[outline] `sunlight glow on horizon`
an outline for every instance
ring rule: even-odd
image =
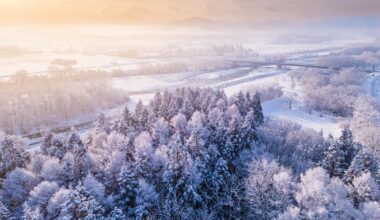
[[[21,23],[25,24],[36,23],[62,23],[75,24],[82,23],[113,24],[164,24],[176,22],[192,23],[197,22],[243,22],[247,23],[267,21],[298,22],[324,19],[332,17],[359,16],[380,16],[380,5],[377,0],[365,0],[361,1],[353,0],[345,0],[343,5],[341,0],[320,0],[316,1],[308,0],[275,0],[271,1],[259,0],[248,1],[244,0],[197,0],[193,1],[177,0],[162,0],[158,1],[148,0],[133,0],[129,1],[115,0],[89,0],[85,1],[81,0],[74,1],[68,0],[0,0],[0,23]]]

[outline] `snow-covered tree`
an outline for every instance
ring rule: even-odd
[[[72,184],[78,180],[75,178],[74,167],[75,167],[74,156],[71,152],[67,152],[69,153],[66,153],[61,162],[56,161],[58,160],[52,161],[52,163],[54,165],[58,163],[60,165],[51,167],[52,169],[48,166],[50,164],[45,163],[47,173],[51,172],[55,174],[59,174],[60,172],[60,177],[59,177],[66,186],[72,185]],[[48,175],[45,176],[49,179]]]
[[[244,121],[242,125],[241,134],[242,138],[243,148],[249,148],[253,141],[257,139],[256,130],[256,121],[255,116],[253,111],[248,111],[244,119]]]
[[[159,195],[156,191],[153,185],[150,184],[143,180],[140,180],[139,183],[137,192],[136,197],[136,206],[134,210],[134,214],[136,219],[146,219],[149,217],[153,217],[157,211],[158,204],[159,200]]]
[[[56,192],[54,194],[49,200],[48,204],[46,208],[47,214],[47,218],[49,219],[53,219],[57,218],[60,213],[62,208],[62,204],[64,204],[67,200],[69,197],[70,190],[63,188],[61,188]]]
[[[100,113],[98,116],[98,121],[96,131],[97,133],[106,132],[104,133],[109,133],[110,128],[108,127],[110,126],[108,120],[107,120],[105,115],[104,113]]]
[[[181,133],[179,134],[183,135],[187,134],[188,130],[187,120],[185,116],[181,113],[176,114],[171,120],[171,124],[175,131],[176,132]]]
[[[281,213],[285,211],[294,201],[293,195],[295,188],[295,183],[292,176],[291,171],[281,166],[275,161],[268,161],[266,158],[258,161],[256,160],[252,161],[249,167],[249,176],[246,180],[246,198],[249,204],[251,218],[266,219],[272,219],[277,217]]]
[[[50,130],[46,130],[43,135],[41,144],[40,148],[42,153],[46,155],[49,155],[50,149],[52,145],[53,134],[52,133]]]
[[[79,180],[80,180],[85,176],[88,171],[90,166],[91,166],[91,160],[88,155],[87,152],[87,147],[82,141],[79,135],[74,132],[70,137],[68,142],[69,150],[70,148],[73,155],[73,162],[72,166],[74,174],[74,180],[78,181]]]
[[[369,150],[365,148],[361,149],[363,150],[360,150],[352,161],[351,164],[345,173],[344,178],[345,181],[351,183],[354,178],[364,173],[369,172],[374,179],[378,181],[378,174],[379,166],[377,161],[373,154],[369,152]]]
[[[285,212],[280,214],[277,219],[278,220],[296,220],[301,219],[300,211],[301,210],[297,207],[290,206],[290,208],[289,206]]]
[[[49,156],[47,156],[43,154],[40,154],[36,153],[38,154],[33,154],[31,157],[30,163],[28,164],[27,169],[33,172],[33,173],[40,174],[44,165],[45,162],[50,159]]]
[[[7,173],[13,170],[17,167],[25,167],[28,162],[30,157],[29,153],[25,151],[24,145],[23,141],[15,136],[6,136],[0,140],[0,178],[4,178]]]
[[[130,216],[133,216],[133,210],[136,204],[136,195],[138,188],[138,174],[136,170],[135,164],[127,163],[122,166],[119,176],[117,184],[118,184],[118,192],[116,196],[116,201],[119,207],[121,207],[126,214]]]
[[[34,151],[30,156],[23,148],[22,140],[13,137],[1,135],[1,140],[12,140],[1,143],[0,166],[4,171],[0,179],[0,214],[16,218],[35,219],[124,219],[128,218],[141,219],[227,219],[247,217],[249,206],[246,202],[244,183],[249,173],[247,166],[253,151],[258,152],[262,139],[256,138],[257,127],[254,99],[250,94],[241,93],[236,97],[228,99],[222,90],[185,88],[156,93],[154,100],[147,106],[139,101],[133,114],[126,108],[121,116],[109,121],[103,116],[99,117],[98,127],[87,134],[80,134],[72,130],[67,137],[46,132],[41,144],[41,151]],[[272,189],[281,197],[278,201],[288,201],[288,192],[284,188],[292,188],[292,174],[280,165],[276,165],[287,171],[274,174],[269,180],[273,182]],[[261,108],[260,102],[256,99],[256,106]],[[306,144],[313,147],[314,140]],[[289,130],[296,127],[289,126]]]
[[[211,183],[214,190],[218,192],[221,190],[225,190],[229,180],[230,182],[231,174],[229,170],[227,162],[222,158],[218,158],[220,159],[216,162],[214,170],[212,174],[211,180],[212,182]]]
[[[47,153],[51,156],[58,157],[56,158],[62,159],[67,151],[66,147],[64,145],[64,141],[62,140],[58,137],[53,137],[51,141],[50,142],[51,144]]]
[[[375,102],[367,97],[361,96],[356,100],[354,108],[353,117],[351,126],[355,135],[355,139],[366,147],[367,147],[376,155],[380,155],[380,138],[378,134],[380,131],[380,126],[377,122],[377,119],[380,115],[380,113],[376,110],[375,106]]]
[[[190,168],[191,159],[183,144],[180,139],[179,134],[173,136],[175,139],[171,141],[173,143],[169,151],[169,161],[166,169],[163,174],[163,181],[167,192],[165,198],[164,206],[166,218],[180,218],[184,217],[180,214],[191,212],[195,208],[196,204],[200,202],[201,197],[197,191],[197,187],[194,183],[191,173]]]
[[[38,207],[42,209],[42,211],[45,210],[46,206],[47,206],[50,199],[59,189],[59,187],[57,183],[53,182],[43,181],[34,188],[30,193],[29,198],[27,201],[28,206],[32,208],[34,208]]]
[[[71,190],[67,197],[67,199],[62,205],[62,209],[57,219],[89,219],[87,220],[93,219],[97,219],[101,218],[104,212],[104,209],[87,190],[83,186],[80,182],[75,188]]]
[[[88,173],[86,177],[85,177],[83,181],[83,185],[89,194],[93,196],[99,203],[102,203],[105,199],[105,189],[104,185],[97,180],[91,173]]]
[[[361,174],[361,175],[354,178],[352,182],[353,194],[355,205],[358,206],[363,203],[373,201],[379,201],[380,199],[380,191],[379,186],[376,182],[371,176],[372,175],[368,172],[364,173]]]
[[[68,169],[64,170],[64,165],[60,163],[60,161],[56,158],[47,158],[42,167],[40,175],[44,180],[51,181],[55,181],[61,183],[66,183],[67,180],[72,178],[73,177],[68,175],[73,175],[72,171],[71,174]],[[64,177],[68,177],[67,179]]]
[[[117,207],[115,207],[111,212],[109,215],[109,219],[116,220],[122,220],[126,219],[126,215],[124,214],[123,210]]]
[[[343,177],[344,173],[348,168],[356,153],[356,147],[353,141],[352,134],[350,130],[344,129],[338,141],[336,141],[330,145],[326,152],[324,160],[322,162],[322,168],[326,169],[330,176]]]
[[[255,122],[259,125],[263,123],[264,119],[261,103],[260,95],[261,94],[257,93],[252,97],[251,105],[253,113],[254,111],[255,118]]]
[[[362,211],[365,217],[365,219],[371,220],[373,219],[377,219],[380,215],[380,204],[379,202],[371,201],[373,202],[368,202],[363,204],[363,206]]]
[[[189,121],[190,137],[186,140],[186,144],[188,148],[189,151],[193,157],[194,158],[200,155],[202,149],[205,147],[206,141],[208,134],[207,129],[203,126],[205,126],[205,116],[201,113],[199,111],[195,111]]]
[[[300,212],[301,219],[305,218],[308,219],[356,219],[361,218],[360,212],[355,209],[349,197],[349,192],[348,187],[344,185],[342,181],[337,178],[330,179],[330,178],[326,171],[320,167],[316,167],[309,170],[301,175],[301,182],[300,182],[295,196]]]
[[[0,203],[0,219],[3,220],[3,219],[5,220],[10,219],[11,215],[11,213],[7,207],[8,206],[5,206],[2,202],[1,200]]]
[[[23,213],[22,220],[42,220],[44,219],[40,209],[38,206],[36,208],[32,209],[29,205],[25,204],[23,206]]]
[[[29,192],[39,183],[38,179],[35,174],[22,168],[17,168],[10,173],[4,181],[2,187],[3,190],[2,195],[2,199],[4,203],[8,205],[8,207],[15,207],[21,205],[28,197]]]
[[[170,135],[170,129],[169,124],[164,118],[160,118],[153,124],[152,129],[152,133],[153,145],[157,147],[157,146],[165,144],[169,141]]]

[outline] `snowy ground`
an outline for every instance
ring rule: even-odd
[[[242,68],[222,69],[218,71],[202,72],[187,72],[150,75],[134,76],[114,78],[112,82],[115,88],[122,89],[131,94],[130,101],[126,104],[131,110],[140,99],[146,105],[153,97],[155,91],[185,86],[193,86],[221,88],[226,92],[227,96],[231,96],[242,90],[246,90],[252,87],[261,87],[277,85],[283,89],[284,97],[264,102],[263,105],[264,114],[268,117],[273,117],[288,120],[299,124],[306,128],[310,128],[318,131],[323,130],[325,136],[330,133],[334,136],[339,136],[341,129],[339,119],[329,116],[323,116],[322,118],[318,112],[310,113],[306,112],[302,105],[302,91],[301,86],[294,83],[288,73],[293,69],[299,67],[287,68],[278,68],[275,66],[262,66],[254,69],[250,68]],[[367,82],[371,92],[375,92],[379,94],[377,83],[380,83],[380,75],[377,75]],[[94,113],[66,123],[64,124],[83,122],[85,118],[88,121],[95,121],[98,113]],[[104,112],[108,118],[121,113],[124,105]],[[85,134],[94,127],[94,122],[92,125],[80,130],[80,134]],[[293,100],[293,104],[291,109],[289,109],[289,99]],[[302,56],[294,56],[295,59],[302,60]],[[327,51],[322,52],[327,54]]]
[[[113,83],[115,87],[133,93],[127,105],[132,111],[137,103],[140,99],[144,104],[148,104],[153,97],[155,91],[185,86],[196,77],[198,80],[203,73],[208,80],[204,81],[206,87],[223,88],[228,96],[232,96],[241,90],[246,90],[252,87],[271,85],[277,84],[283,89],[285,97],[291,97],[296,99],[302,96],[300,87],[293,84],[288,74],[289,69],[278,69],[275,67],[263,67],[249,71],[241,76],[222,82],[221,81],[226,74],[233,74],[242,70],[239,68],[209,73],[190,72],[175,74],[164,74],[164,76],[151,76],[127,77],[115,79]],[[304,111],[302,104],[298,102],[292,105],[292,109],[289,109],[289,98],[279,98],[273,100],[264,102],[263,107],[264,115],[268,117],[273,117],[291,121],[297,123],[306,128],[311,128],[318,132],[322,130],[326,136],[331,133],[335,137],[339,136],[341,131],[338,120],[330,116],[323,116],[322,118],[318,112],[310,113]],[[66,126],[71,123],[76,124],[91,121],[95,123],[98,113],[93,113],[65,123]],[[120,106],[103,112],[106,116],[111,118],[122,113],[124,106]],[[83,136],[87,135],[96,124],[92,123],[77,131]],[[30,147],[32,148],[38,147],[38,140],[34,140],[30,143],[36,143]],[[206,76],[212,75],[211,79]]]
[[[313,129],[318,132],[322,130],[325,136],[331,134],[335,137],[338,137],[341,133],[341,127],[338,119],[332,116],[321,116],[321,114],[317,112],[312,112],[310,113],[305,111],[302,102],[293,100],[302,100],[302,91],[300,85],[293,84],[289,76],[287,71],[283,71],[283,73],[252,81],[245,82],[240,84],[224,88],[227,95],[230,96],[235,94],[241,90],[246,90],[255,87],[261,87],[271,85],[277,85],[281,87],[284,93],[284,97],[264,102],[263,105],[263,111],[265,116],[288,120],[297,123],[306,128]],[[292,100],[292,107],[290,110],[290,100]]]
[[[281,99],[276,99],[269,101],[263,102],[263,111],[266,117],[273,117],[294,122],[299,124],[304,127],[312,129],[316,131],[323,131],[324,136],[326,137],[331,133],[334,137],[338,137],[341,133],[341,129],[342,129],[337,121],[337,119],[331,116],[322,116],[317,113],[308,113],[302,110],[302,105],[297,105],[293,102],[291,110],[290,108],[290,103],[289,99],[279,98]]]

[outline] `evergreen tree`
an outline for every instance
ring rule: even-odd
[[[79,135],[74,131],[70,134],[68,142],[67,147],[70,152],[73,152],[74,148],[77,148],[78,146],[82,146],[84,145]]]
[[[169,108],[172,97],[171,98],[171,93],[169,91],[165,90],[162,95],[162,98],[159,112],[160,116],[168,120],[171,118],[169,112]]]
[[[192,97],[192,93],[187,93],[183,101],[183,105],[180,111],[183,114],[189,119],[191,117],[195,110],[193,102],[194,102],[194,98]]]
[[[17,168],[9,173],[6,179],[2,182],[1,189],[1,198],[2,202],[12,209],[19,208],[24,201],[28,198],[29,193],[39,182],[39,180],[34,173],[23,168]]]
[[[321,164],[324,169],[326,169],[330,177],[334,176],[342,178],[345,172],[348,168],[356,152],[352,137],[352,133],[348,129],[344,129],[341,136],[338,141],[336,141],[330,145],[325,153],[325,157]]]
[[[143,113],[144,107],[142,100],[139,100],[136,105],[135,108],[134,114],[133,115],[133,119],[136,124],[140,118],[141,118]]]
[[[133,117],[129,110],[128,106],[125,106],[123,111],[122,118],[123,116],[122,120],[117,123],[115,128],[113,129],[115,130],[119,133],[124,134],[122,135],[127,135],[128,131],[128,130],[132,129],[132,128],[134,124]]]
[[[177,115],[182,107],[182,101],[183,103],[182,97],[172,97],[169,104],[168,110],[168,114],[169,118],[172,118]]]
[[[178,144],[172,144],[172,145],[169,151],[169,161],[166,169],[163,174],[163,180],[165,187],[167,191],[165,201],[165,211],[167,211],[168,218],[172,218],[176,219],[181,218],[181,212],[191,212],[196,206],[200,201],[200,197],[197,191],[197,188],[193,181],[191,173],[189,169],[189,163],[191,160],[189,154],[185,150],[183,144],[179,139],[177,134],[177,137],[175,141],[171,141]],[[184,207],[187,210],[183,210]]]
[[[255,128],[256,123],[255,121],[254,112],[253,111],[249,111],[246,115],[244,119],[243,126],[242,124],[241,134],[243,142],[243,148],[248,149],[251,145],[253,141],[257,139],[256,130],[256,126]]]
[[[88,220],[101,218],[103,216],[104,210],[102,206],[97,202],[93,196],[91,196],[83,186],[80,182],[75,188],[76,189],[71,190],[66,201],[62,205],[62,209],[60,214],[57,219],[61,220],[70,219],[84,219]]]
[[[161,93],[160,91],[157,91],[154,96],[154,97],[151,102],[150,105],[152,111],[155,116],[158,117],[160,112],[160,107],[162,102],[162,98]]]
[[[66,151],[63,141],[58,137],[57,137],[49,130],[46,130],[42,139],[41,148],[41,152],[46,155],[57,157],[57,158],[62,159]]]
[[[11,216],[11,214],[9,210],[2,202],[1,200],[0,203],[0,220],[6,220],[10,218]]]
[[[221,147],[220,151],[225,159],[228,161],[232,160],[232,158],[236,158],[238,154],[239,151],[243,149],[244,146],[243,133],[241,129],[241,123],[243,123],[242,118],[238,110],[237,109],[236,105],[231,105],[233,106],[230,106],[226,113],[228,124],[226,141],[225,144],[220,146]]]
[[[29,162],[30,158],[30,154],[27,152],[25,150],[23,141],[14,136],[6,136],[1,140],[0,141],[0,179],[4,178],[7,173],[13,170],[17,167],[25,167],[28,162]]]
[[[239,111],[240,115],[245,116],[247,112],[249,109],[250,108],[246,108],[246,100],[243,92],[241,91],[240,91],[237,96],[236,99],[235,103]]]
[[[121,209],[117,207],[115,207],[111,212],[109,215],[109,219],[116,220],[123,220],[127,219],[126,216],[122,210],[123,209]]]
[[[136,219],[142,219],[140,220],[146,219],[150,216],[154,216],[154,214],[156,211],[157,205],[158,207],[159,196],[154,188],[154,186],[150,184],[143,180],[140,180],[137,192],[136,199],[136,207],[134,211],[134,212]]]
[[[122,209],[125,213],[129,215],[133,214],[133,210],[136,204],[136,195],[138,187],[138,175],[136,172],[135,165],[139,166],[138,165],[138,164],[127,163],[122,166],[119,177],[117,182],[118,184],[118,189],[119,187],[118,194],[114,196],[116,196],[116,201],[119,207],[122,207]]]
[[[70,138],[69,141],[69,145],[72,150],[74,157],[74,162],[73,166],[74,170],[74,175],[76,180],[80,180],[85,176],[88,171],[86,169],[87,164],[86,163],[88,162],[86,157],[87,149],[85,145],[80,138],[79,134],[73,133]]]
[[[380,199],[380,190],[379,186],[376,182],[371,176],[372,175],[369,172],[363,173],[360,176],[354,177],[351,188],[353,189],[352,191],[354,203],[356,207],[358,207],[362,204],[366,202],[375,201],[379,201]]]
[[[23,213],[22,220],[42,220],[44,219],[43,216],[40,211],[40,208],[38,207],[34,209],[32,209],[29,205],[25,204],[23,206]]]
[[[350,166],[349,167],[346,171],[344,177],[345,182],[352,183],[353,178],[359,176],[363,173],[368,172],[369,172],[374,179],[378,181],[378,175],[377,173],[379,168],[378,163],[376,159],[372,153],[370,153],[368,149],[363,148],[362,150],[358,152],[358,153],[352,161]]]
[[[168,140],[169,142],[170,134],[170,128],[169,123],[163,118],[161,118],[155,122],[152,127],[151,130],[153,142],[153,145],[154,147],[158,147],[160,145],[167,144]]]
[[[187,147],[193,159],[199,156],[200,156],[201,151],[205,146],[205,141],[208,137],[207,131],[205,127],[204,128],[205,120],[204,115],[201,113],[197,111],[192,116],[190,121],[189,122],[190,131],[190,135],[186,142]]]
[[[132,123],[133,121],[132,116],[129,110],[128,106],[125,106],[123,112],[123,121],[126,125],[130,126],[134,123]]]
[[[254,93],[256,94],[252,97],[251,106],[253,107],[251,107],[254,113],[255,117],[255,122],[258,124],[256,125],[261,125],[264,121],[264,117],[262,109],[260,96],[259,93]]]
[[[64,145],[63,140],[62,140],[58,137],[53,137],[51,141],[51,145],[50,148],[48,152],[50,156],[52,156],[56,157],[60,159],[62,159],[67,150],[65,146]]]
[[[109,133],[110,131],[110,127],[108,122],[104,113],[100,113],[98,117],[98,121],[96,131],[98,133],[104,132]]]
[[[357,153],[358,147],[358,146],[354,141],[354,140],[351,129],[345,128],[344,130],[343,128],[342,134],[339,139],[339,140],[343,146],[343,150],[344,148],[347,153],[346,154],[346,163],[350,164],[353,159]]]
[[[50,149],[52,146],[53,135],[52,132],[50,130],[46,130],[48,131],[45,131],[43,136],[42,139],[41,145],[40,148],[42,153],[46,155],[51,155],[48,153],[52,150]]]
[[[221,190],[226,190],[227,188],[227,181],[229,181],[231,176],[230,172],[229,171],[227,163],[223,158],[219,158],[215,166],[215,168],[212,175],[212,185],[215,190],[215,191],[219,192]]]
[[[325,157],[322,162],[322,167],[327,171],[331,178],[333,176],[342,177],[345,171],[345,162],[344,164],[345,157],[345,153],[341,147],[341,144],[338,142],[334,142],[334,143],[330,145],[325,154]]]

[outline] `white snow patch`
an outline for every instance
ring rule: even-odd
[[[259,75],[274,74],[276,75],[272,75],[258,79],[241,83],[239,84],[227,87],[223,90],[225,91],[227,96],[230,96],[239,92],[240,91],[244,91],[248,90],[253,87],[263,87],[277,85],[282,88],[284,92],[288,92],[290,91],[294,92],[294,89],[292,85],[290,77],[286,74],[287,70],[281,69],[283,70],[272,70],[271,72],[263,73],[262,72],[256,73]]]
[[[114,79],[112,81],[114,88],[121,89],[129,92],[150,91],[154,90],[158,90],[172,86],[178,84],[178,82],[169,82],[161,80],[160,79],[148,76],[132,76],[130,77],[126,77]]]
[[[335,137],[339,137],[341,133],[341,128],[338,123],[336,118],[329,116],[323,116],[323,117],[316,113],[312,114],[307,113],[298,106],[293,106],[291,110],[289,107],[289,100],[285,99],[276,99],[268,101],[263,103],[263,109],[264,115],[272,117],[291,121],[297,123],[306,128],[310,128],[319,132],[321,129],[326,137],[330,133]]]
[[[136,103],[141,100],[145,106],[146,105],[150,103],[149,102],[153,99],[154,95],[154,93],[147,93],[145,94],[133,95],[129,97],[130,99],[127,105],[130,111],[134,111],[135,107]]]
[[[242,68],[238,68],[225,70],[212,72],[201,74],[198,75],[194,78],[205,79],[217,79],[221,77],[229,75],[234,74],[239,71],[243,70],[247,70],[251,68],[243,67]]]

